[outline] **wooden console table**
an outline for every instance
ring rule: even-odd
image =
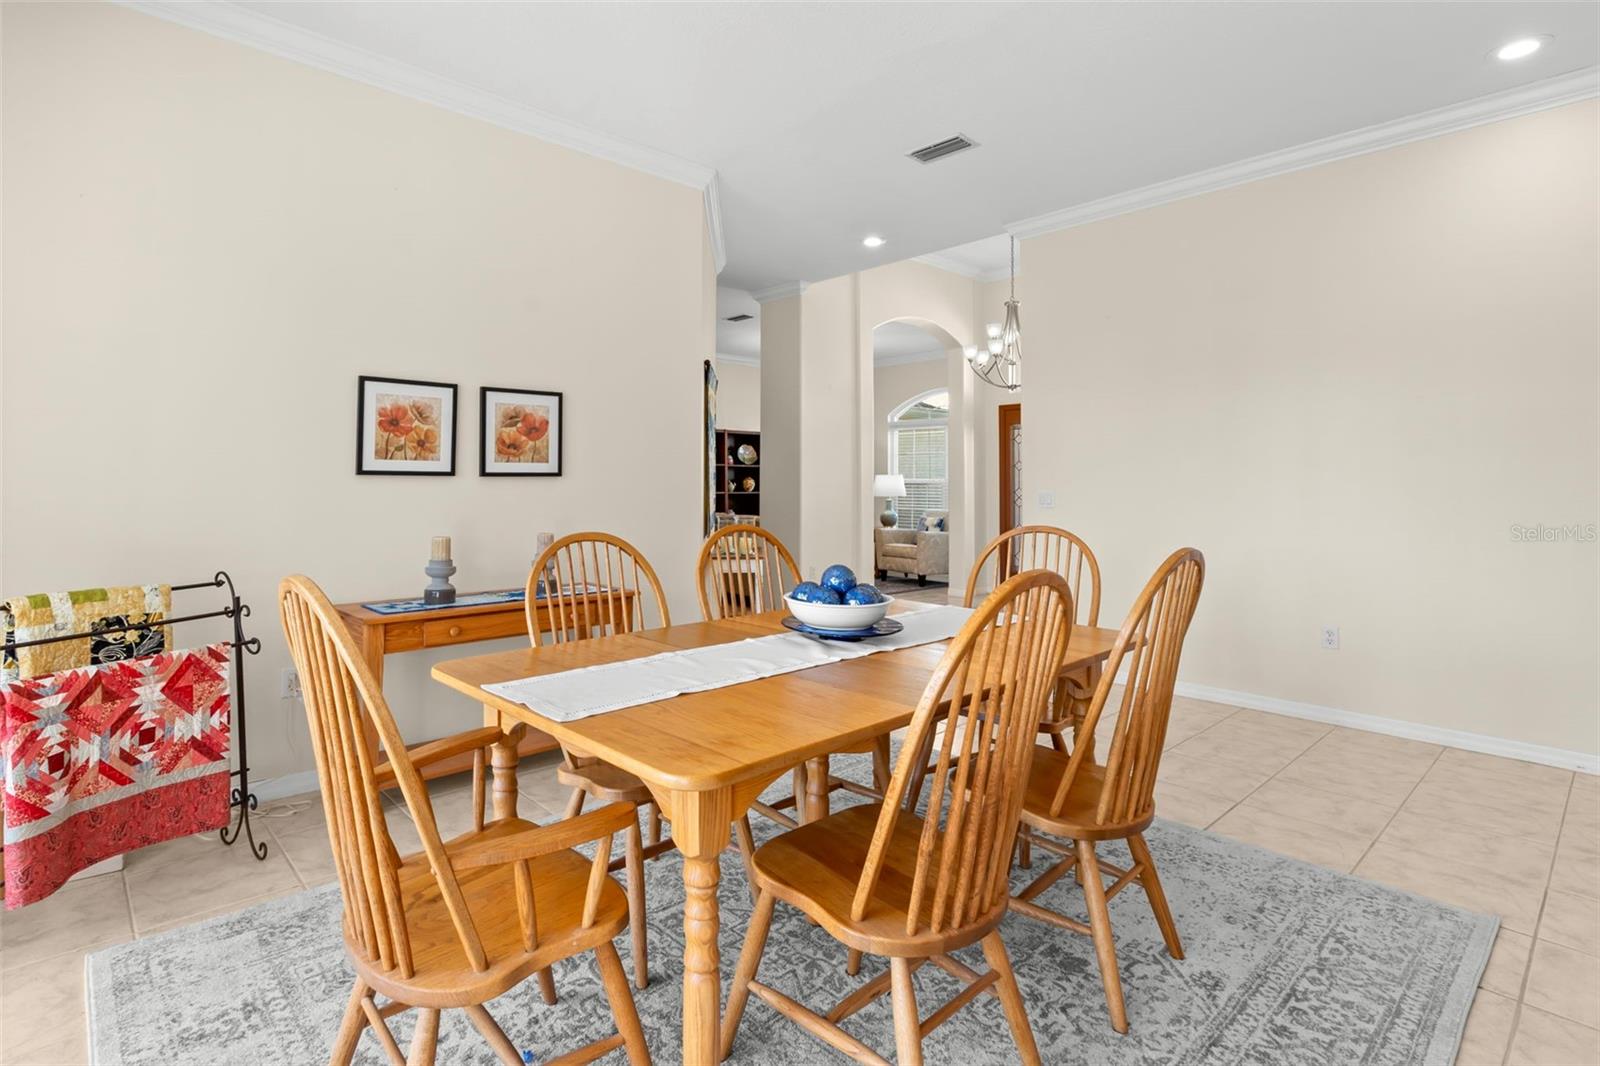
[[[383,681],[385,655],[512,637],[527,639],[528,631],[524,600],[439,608],[386,614],[370,610],[360,602],[336,605],[336,609],[360,648],[380,687]],[[472,753],[419,768],[423,778],[430,779],[472,769]],[[548,734],[530,727],[519,746],[517,755],[524,757],[557,748],[557,741]],[[539,617],[542,632],[551,630],[548,608],[540,604]],[[498,713],[486,707],[486,724],[496,724]],[[369,745],[376,750],[377,736],[369,731]]]

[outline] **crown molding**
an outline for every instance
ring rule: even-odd
[[[720,275],[726,264],[726,254],[720,205],[719,181],[714,169],[703,187],[703,196],[706,225],[714,262],[714,273]]]
[[[978,280],[982,272],[975,269],[971,265],[940,252],[935,252],[913,257],[914,261],[948,272],[957,274],[974,280]]]
[[[726,260],[715,168],[622,139],[414,66],[303,29],[271,16],[221,0],[188,3],[181,0],[116,0],[121,6],[334,74],[404,96],[702,191],[707,225],[717,272],[721,272]]]
[[[912,257],[914,261],[982,283],[1008,280],[1011,275],[1009,267],[1004,267],[985,270],[975,268],[971,264],[939,252]],[[1016,275],[1021,276],[1020,268]]]
[[[807,289],[808,285],[803,281],[788,281],[750,292],[750,296],[759,304],[763,304],[767,302],[799,296]]]
[[[1277,151],[1008,224],[1005,230],[1019,238],[1029,238],[1287,173],[1600,96],[1600,67],[1592,67],[1509,90]]]
[[[760,367],[760,360],[758,355],[754,356],[739,355],[717,352],[714,359],[718,363],[727,363],[755,367]]]

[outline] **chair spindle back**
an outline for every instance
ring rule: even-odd
[[[964,602],[966,606],[973,606],[981,575],[992,559],[994,566],[993,585],[997,587],[1014,574],[1033,569],[1045,569],[1062,575],[1071,591],[1076,612],[1073,622],[1078,625],[1097,626],[1100,603],[1101,582],[1097,560],[1085,542],[1073,533],[1057,527],[1041,525],[1028,525],[1014,528],[999,535],[984,548],[970,572]]]
[[[368,961],[408,979],[415,974],[398,874],[400,860],[388,833],[375,778],[375,759],[366,739],[369,724],[376,733],[411,814],[467,959],[480,973],[489,966],[482,943],[440,839],[425,784],[411,762],[381,690],[325,593],[308,577],[293,575],[280,582],[279,600],[282,625],[302,686],[328,831],[340,883],[345,927]]]
[[[1072,625],[1072,599],[1066,580],[1042,568],[1011,577],[981,604],[950,643],[921,698],[908,728],[853,902],[853,917],[859,921],[868,909],[897,819],[904,816],[907,791],[928,736],[940,725],[944,727],[922,830],[907,919],[907,936],[924,929],[935,934],[969,925],[1006,904],[1010,863],[1036,731],[1065,656]]]
[[[548,606],[553,623],[545,635],[551,644],[670,626],[670,615],[660,580],[651,565],[633,545],[616,536],[601,532],[579,532],[558,539],[535,560],[526,588],[526,608],[530,637],[536,646],[542,638],[537,613],[541,606]]]
[[[708,621],[770,611],[782,607],[784,593],[799,582],[799,570],[793,556],[776,536],[759,526],[739,523],[716,530],[704,543],[697,564],[697,591],[703,618]]]
[[[1089,705],[1080,735],[1092,735],[1104,711],[1118,674],[1126,662],[1127,674],[1116,715],[1114,733],[1107,752],[1095,818],[1102,824],[1124,823],[1143,818],[1153,807],[1157,772],[1168,724],[1177,669],[1185,637],[1197,605],[1204,577],[1204,557],[1197,549],[1185,548],[1173,552],[1157,569],[1133,605],[1119,633]],[[1090,746],[1081,744],[1073,753],[1052,802],[1051,815],[1059,815]]]

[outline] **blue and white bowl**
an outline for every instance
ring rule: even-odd
[[[894,600],[886,595],[882,602],[867,604],[831,604],[800,601],[785,595],[785,602],[791,614],[801,622],[814,628],[837,631],[852,631],[864,629],[872,626],[885,617]]]

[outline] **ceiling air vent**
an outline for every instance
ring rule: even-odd
[[[908,153],[909,157],[926,164],[973,147],[977,144],[959,133],[946,139],[923,147]]]
[[[742,313],[726,317],[723,321],[732,322],[740,322],[752,319],[754,316],[747,313]]]

